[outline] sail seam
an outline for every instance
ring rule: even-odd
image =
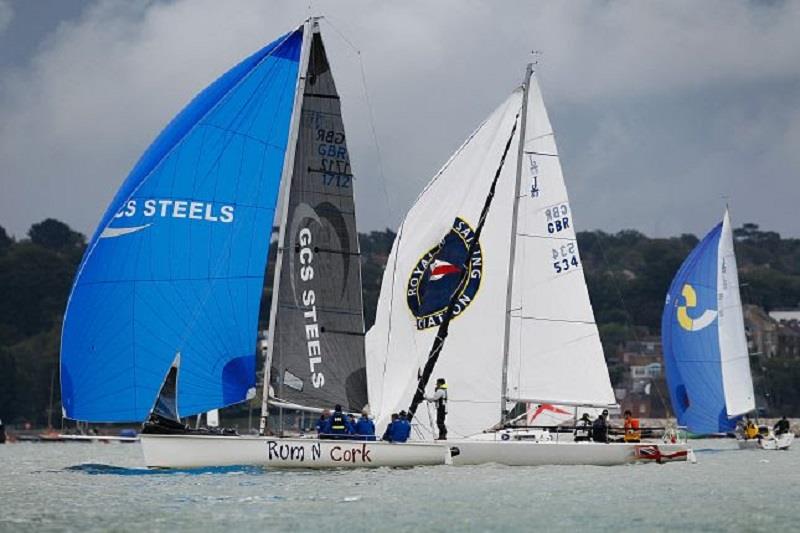
[[[519,237],[534,238],[538,238],[551,240],[568,241],[572,242],[577,240],[575,238],[567,237],[561,237],[549,235],[542,235],[526,233],[515,233]]]
[[[263,140],[248,134],[208,122],[204,123],[198,123],[196,127],[201,128],[208,127],[206,128],[211,128],[228,133],[234,136],[242,137],[267,147],[283,152],[287,148]],[[201,156],[198,153],[198,158]]]
[[[586,321],[563,319],[554,319],[538,317],[530,316],[512,316],[512,318],[516,318],[526,320],[533,320],[547,322],[568,323],[575,324],[596,325],[596,322],[592,321]]]
[[[548,153],[533,151],[524,151],[523,153],[527,155],[535,155],[553,157],[559,157],[559,154],[555,153]]]

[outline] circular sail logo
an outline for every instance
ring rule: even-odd
[[[468,258],[469,249],[475,238],[475,233],[468,223],[457,216],[450,230],[438,244],[426,252],[417,263],[409,277],[406,294],[408,306],[415,318],[418,331],[438,326],[442,323],[446,309],[455,295],[456,301],[453,316],[458,316],[467,308],[474,299],[479,289],[482,275],[482,251],[479,242]]]
[[[681,293],[685,301],[685,305],[681,305],[677,306],[677,318],[679,323],[682,328],[688,331],[698,331],[703,329],[712,323],[717,318],[717,310],[707,309],[697,318],[693,318],[689,316],[688,310],[697,306],[697,296],[695,290],[689,283],[683,285]]]

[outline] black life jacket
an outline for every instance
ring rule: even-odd
[[[447,399],[448,395],[447,384],[441,387],[437,387],[437,391],[441,390],[445,393],[441,398],[436,401],[437,406],[437,410],[447,412]]]
[[[345,417],[343,413],[335,410],[331,417],[331,430],[335,433],[342,432],[346,432],[346,422]]]

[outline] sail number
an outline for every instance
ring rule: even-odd
[[[321,163],[323,184],[327,186],[334,186],[344,188],[349,188],[351,179],[349,162],[336,159],[321,158]]]
[[[566,203],[547,208],[545,211],[547,232],[550,234],[558,233],[570,229],[569,205]]]
[[[553,263],[553,268],[557,274],[579,267],[580,263],[578,259],[577,248],[575,242],[569,242],[557,248],[553,248],[551,252]]]
[[[333,186],[341,188],[349,188],[352,178],[348,154],[345,142],[345,136],[343,132],[339,132],[323,128],[318,128],[316,137],[317,147],[317,153],[321,158],[320,162],[321,166],[323,185],[328,186]]]

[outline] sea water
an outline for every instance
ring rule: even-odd
[[[733,440],[693,441],[698,464],[679,463],[608,467],[509,467],[498,465],[338,471],[270,471],[252,467],[178,471],[151,471],[144,468],[139,444],[65,443],[20,443],[0,445],[0,531],[225,531],[229,533],[244,531],[484,531],[488,530],[605,531],[634,530],[663,531],[797,531],[800,526],[800,444],[788,451],[738,450]]]

